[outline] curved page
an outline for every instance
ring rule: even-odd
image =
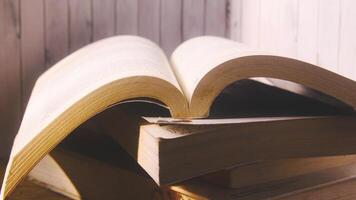
[[[182,89],[188,100],[190,105],[190,116],[207,116],[211,105],[216,97],[225,87],[238,80],[256,77],[264,77],[285,80],[300,84],[333,97],[356,109],[356,86],[355,81],[344,77],[314,65],[290,58],[282,57],[264,52],[251,49],[244,45],[227,39],[209,36],[205,36],[192,39],[187,41],[178,47],[172,55],[171,62],[174,71]]]
[[[169,107],[173,117],[179,117],[186,116],[188,111],[186,100],[182,93],[166,58],[159,47],[146,39],[134,36],[119,36],[100,41],[83,48],[64,59],[42,75],[37,82],[30,99],[20,128],[14,142],[2,189],[3,199],[31,169],[39,160],[74,129],[89,118],[113,104],[128,99],[139,97],[147,97],[159,100]]]

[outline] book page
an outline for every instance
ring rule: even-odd
[[[99,41],[83,48],[65,58],[42,75],[36,83],[28,104],[18,132],[13,145],[2,191],[2,195],[6,196],[16,185],[21,178],[47,153],[73,130],[86,120],[116,103],[128,99],[146,97],[158,100],[164,103],[169,107],[173,116],[187,115],[187,101],[180,89],[177,81],[166,57],[161,49],[151,41],[137,36],[118,36]]]
[[[171,64],[182,89],[186,97],[191,100],[194,91],[199,82],[207,73],[213,69],[219,64],[225,61],[242,56],[248,53],[253,54],[253,53],[257,54],[258,52],[251,49],[247,46],[227,39],[211,36],[205,36],[201,37],[194,38],[185,42],[176,49],[173,53],[171,57]]]
[[[90,45],[69,56],[44,73],[37,82],[30,99],[20,129],[16,138],[14,149],[14,153],[18,152],[31,138],[35,136],[34,132],[39,132],[43,127],[54,119],[59,114],[79,99],[97,88],[101,85],[107,84],[115,80],[128,77],[139,76],[153,76],[165,80],[179,89],[179,86],[164,54],[155,44],[145,39],[132,36],[121,36],[104,40]]]
[[[171,64],[182,89],[189,101],[190,117],[200,117],[208,116],[210,107],[215,99],[225,87],[237,81],[244,79],[264,77],[284,80],[299,84],[337,99],[348,106],[349,109],[356,108],[356,96],[351,91],[356,91],[356,85],[355,81],[332,72],[315,65],[291,58],[281,56],[259,50],[252,49],[242,44],[228,39],[210,36],[202,36],[187,41],[180,45],[173,53],[171,59]],[[283,81],[278,82],[274,81],[275,85],[281,85],[281,88],[287,88]],[[293,92],[303,95],[303,90],[293,90],[299,87],[292,87]],[[323,95],[308,95],[315,97],[320,97]]]

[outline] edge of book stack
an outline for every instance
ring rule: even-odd
[[[19,199],[32,197],[38,199],[99,199],[103,197],[110,199],[265,199],[290,199],[317,198],[330,199],[341,195],[348,197],[356,194],[351,190],[346,190],[356,185],[356,155],[351,155],[356,149],[353,145],[356,141],[353,130],[356,130],[356,125],[354,116],[297,117],[247,120],[240,119],[232,124],[193,125],[185,124],[153,124],[138,116],[129,115],[124,109],[111,109],[96,117],[77,129],[74,134],[63,142],[40,162],[30,173],[26,179],[8,199]],[[129,128],[121,129],[123,122]],[[153,118],[147,120],[152,121],[157,120]],[[265,126],[261,131],[260,126]],[[95,131],[100,129],[101,133]]]

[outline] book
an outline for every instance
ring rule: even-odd
[[[161,187],[157,185],[137,163],[135,160],[130,157],[120,145],[108,135],[88,129],[91,125],[87,124],[76,129],[71,136],[67,138],[42,159],[8,197],[7,199],[57,199],[58,195],[62,200],[75,199],[130,199],[145,200],[150,199],[155,200],[172,199]],[[0,165],[1,168],[5,165]]]
[[[281,178],[280,174],[274,173],[277,179],[272,180],[262,183],[236,188],[221,187],[210,180],[206,180],[205,176],[192,179],[169,186],[157,186],[152,179],[150,179],[138,170],[125,167],[125,165],[119,166],[100,161],[88,156],[62,148],[56,148],[51,154],[46,156],[30,173],[25,183],[27,189],[17,188],[11,196],[26,198],[31,197],[35,199],[44,196],[43,199],[52,199],[60,194],[64,196],[55,198],[61,199],[151,199],[173,200],[182,199],[193,199],[197,200],[204,199],[292,199],[309,198],[314,199],[320,197],[324,199],[332,199],[341,195],[344,197],[352,197],[355,193],[353,189],[355,182],[355,156],[340,156],[320,158],[307,158],[307,163],[315,161],[322,160],[326,166],[316,169],[310,171],[310,165],[306,166],[305,173],[294,174],[294,176],[288,176]],[[301,168],[303,171],[303,166],[292,161],[289,164],[289,168]],[[257,171],[253,169],[250,171],[245,171],[244,177],[254,176]],[[123,162],[128,162],[133,161],[124,159]],[[93,173],[101,175],[99,176],[92,176]],[[287,163],[287,160],[277,162]],[[51,195],[47,190],[53,191]],[[272,168],[267,169],[269,172]]]
[[[355,141],[356,117],[351,116],[290,117],[243,118],[231,119],[205,119],[202,125],[198,119],[191,122],[178,122],[181,124],[154,124],[159,119],[161,123],[170,123],[163,118],[149,118],[150,124],[140,116],[134,113],[129,105],[109,109],[92,119],[101,127],[101,131],[115,140],[131,155],[158,185],[172,184],[223,169],[230,169],[242,164],[253,163],[264,160],[289,159],[342,155],[352,154],[356,152]],[[226,120],[231,124],[223,124]]]
[[[83,199],[126,199],[145,200],[149,199],[154,200],[167,200],[171,199],[169,193],[157,186],[153,180],[138,167],[136,162],[127,156],[119,157],[115,162],[104,160],[98,160],[89,153],[77,152],[62,145],[53,150],[40,161],[31,171],[23,182],[22,182],[7,199],[56,199],[67,200],[72,199],[76,200]],[[0,163],[0,171],[2,173],[5,163]],[[121,154],[127,154],[123,151],[116,153]]]
[[[259,161],[247,163],[231,168],[219,171],[203,176],[202,179],[214,184],[220,185],[227,188],[235,188],[250,187],[256,185],[279,181],[290,178],[304,175],[323,170],[356,163],[356,155],[340,155],[338,156],[308,157],[304,158],[295,158],[272,160]]]
[[[72,199],[78,200],[83,199],[135,199],[140,200],[153,199],[165,199],[163,192],[147,175],[137,168],[129,168],[128,162],[132,160],[122,159],[123,164],[119,165],[114,165],[103,161],[97,160],[88,156],[62,148],[57,148],[41,160],[29,174],[28,179],[50,190]]]
[[[115,104],[138,98],[153,101],[157,101],[167,106],[173,118],[182,119],[203,118],[208,116],[211,105],[222,90],[237,81],[254,77],[266,77],[285,80],[304,85],[339,100],[346,104],[351,111],[356,107],[356,97],[351,91],[355,91],[356,87],[355,81],[341,76],[317,66],[293,59],[254,50],[239,43],[226,39],[211,36],[199,37],[186,41],[175,50],[169,61],[160,48],[149,40],[135,36],[117,36],[93,43],[79,50],[68,56],[44,73],[37,81],[33,90],[18,132],[14,141],[1,192],[1,198],[6,197],[32,168],[52,149],[78,126],[88,119]]]
[[[356,184],[355,172],[356,166],[355,162],[326,169],[320,170],[302,175],[288,178],[281,180],[268,182],[263,184],[259,184],[247,187],[237,188],[225,188],[205,181],[200,179],[189,180],[172,186],[168,190],[175,192],[179,197],[188,199],[205,200],[207,199],[212,200],[249,200],[272,199],[290,200],[293,199],[321,199],[325,200],[342,199],[352,199],[356,195],[354,188]]]

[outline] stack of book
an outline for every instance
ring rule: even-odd
[[[45,72],[36,83],[19,130],[14,142],[1,190],[1,199],[16,194],[16,188],[26,176],[32,181],[71,199],[249,199],[280,198],[322,185],[326,185],[352,177],[356,166],[356,119],[355,115],[356,99],[356,85],[355,81],[308,63],[259,51],[226,39],[208,36],[195,38],[185,42],[176,49],[169,60],[157,45],[143,38],[135,36],[117,36],[94,43],[70,55]]]

